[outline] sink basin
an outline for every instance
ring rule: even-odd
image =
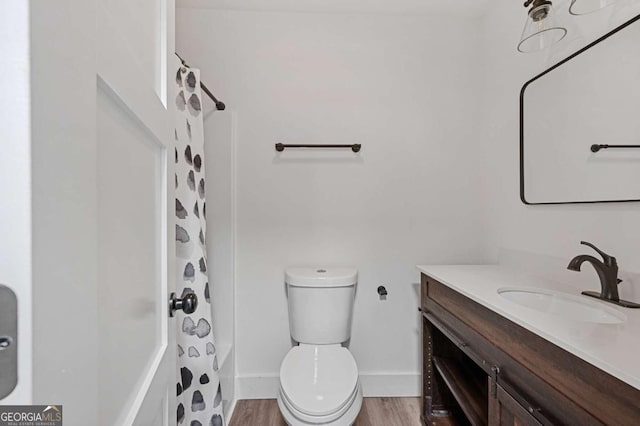
[[[588,299],[583,296],[575,296],[557,291],[535,288],[502,288],[497,291],[500,296],[511,302],[543,313],[558,316],[576,321],[604,324],[618,324],[626,321],[626,316],[613,308],[604,305],[603,303]]]

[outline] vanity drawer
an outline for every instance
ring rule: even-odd
[[[490,375],[492,365],[500,368],[499,380],[515,389],[539,409],[541,414],[555,424],[587,425],[596,424],[635,425],[640,424],[640,391],[523,328],[423,274],[421,286],[423,315],[434,318],[463,344],[463,350],[470,351],[480,358],[479,365]]]

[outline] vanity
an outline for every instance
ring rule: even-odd
[[[576,288],[540,279],[497,265],[478,266],[418,266],[421,273],[421,304],[423,348],[423,379],[422,420],[424,425],[556,425],[636,425],[640,424],[640,312],[615,306],[583,296]]]

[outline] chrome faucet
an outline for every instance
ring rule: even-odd
[[[591,255],[579,255],[573,258],[568,265],[567,269],[574,271],[580,271],[583,263],[588,262],[592,264],[596,271],[600,280],[601,288],[601,292],[583,291],[582,294],[588,296],[597,298],[622,306],[632,308],[640,308],[640,305],[619,299],[618,285],[623,281],[618,278],[618,266],[616,258],[605,253],[589,242],[581,241],[581,244],[590,247],[596,251],[604,259],[601,261]]]

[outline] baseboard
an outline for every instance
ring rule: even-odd
[[[372,373],[364,372],[360,374],[360,380],[362,384],[365,397],[415,397],[421,395],[421,375],[418,373]],[[279,386],[279,376],[275,374],[270,375],[249,375],[237,377],[236,400],[251,399],[276,399]]]
[[[271,374],[269,375],[254,375],[238,376],[236,379],[236,396],[238,400],[255,399],[276,399],[279,386],[279,376],[276,374]]]
[[[422,383],[421,375],[418,373],[370,373],[364,372],[360,374],[360,380],[362,384],[365,397],[416,397],[421,395],[422,391],[421,389]]]

